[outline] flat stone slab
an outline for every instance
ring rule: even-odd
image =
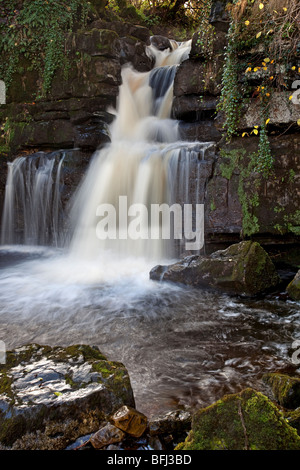
[[[63,449],[70,443],[82,435],[97,431],[109,415],[124,405],[134,406],[134,399],[128,372],[122,363],[108,361],[98,349],[84,345],[77,345],[66,347],[51,347],[32,344],[7,352],[6,357],[6,364],[1,365],[0,372],[0,442],[2,446],[17,449]]]

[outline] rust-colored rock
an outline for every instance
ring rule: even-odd
[[[129,406],[125,405],[112,415],[112,420],[115,426],[129,434],[134,437],[139,437],[143,434],[146,429],[147,425],[147,417],[140,412]]]

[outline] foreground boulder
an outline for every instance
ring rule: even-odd
[[[287,291],[289,295],[292,299],[297,301],[300,300],[300,270],[298,270],[298,271],[294,278],[289,284],[287,287]]]
[[[240,243],[232,245],[225,250],[218,251],[207,257],[201,256],[192,256],[169,266],[157,266],[152,269],[150,273],[150,278],[154,280],[159,280],[175,282],[189,285],[197,287],[211,287],[231,294],[252,295],[258,294],[276,286],[280,281],[274,265],[269,256],[259,243],[250,241],[245,241]]]
[[[300,450],[300,438],[295,429],[289,425],[281,412],[266,396],[252,389],[247,389],[239,393],[227,396],[208,407],[200,410],[193,417],[192,429],[185,441],[177,446],[175,450]]]
[[[102,423],[108,420],[108,416],[124,405],[134,406],[134,399],[129,377],[126,368],[120,363],[108,361],[98,349],[83,345],[76,345],[64,348],[43,346],[32,344],[8,352],[6,356],[7,360],[0,370],[0,442],[4,448],[21,449],[64,449],[70,442],[74,441],[80,436],[97,431]]]

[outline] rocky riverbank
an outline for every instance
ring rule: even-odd
[[[53,348],[31,344],[7,353],[7,364],[1,368],[0,379],[0,430],[1,450],[164,450],[169,452],[184,450],[300,450],[300,420],[299,416],[300,398],[300,378],[279,373],[265,374],[261,380],[261,391],[248,388],[235,394],[225,396],[203,409],[186,411],[180,410],[150,419],[134,408],[134,400],[127,371],[122,364],[107,361],[99,350],[85,345]]]
[[[6,353],[0,369],[0,441],[2,450],[65,450],[85,449],[96,450],[164,450],[169,451],[198,449],[213,450],[217,449],[242,450],[246,449],[277,450],[300,449],[299,422],[300,396],[300,379],[295,365],[288,371],[262,372],[258,382],[261,386],[257,389],[247,388],[225,396],[207,407],[199,409],[180,409],[149,418],[135,408],[135,400],[127,368],[121,363],[108,360],[97,347],[86,345],[73,345],[66,347],[51,347],[46,345],[28,344]],[[293,280],[281,279],[270,257],[257,242],[245,241],[214,253],[208,257],[190,257],[168,267],[156,267],[150,272],[153,282],[170,282],[190,285],[200,289],[214,289],[237,296],[243,295],[254,296],[286,290],[286,298],[297,299],[299,271]],[[293,356],[298,356],[295,350]]]

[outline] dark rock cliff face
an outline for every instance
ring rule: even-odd
[[[273,170],[271,175],[266,178],[255,170],[254,160],[258,152],[258,138],[252,131],[260,120],[260,102],[255,95],[245,101],[238,126],[238,134],[228,142],[224,133],[224,115],[218,108],[221,92],[229,23],[229,16],[226,10],[226,1],[215,1],[212,6],[210,21],[212,29],[210,41],[204,40],[200,30],[194,34],[189,59],[181,64],[175,76],[173,110],[174,117],[182,121],[180,125],[183,138],[189,140],[203,140],[215,142],[216,153],[211,175],[207,178],[203,200],[205,205],[206,241],[230,241],[254,235],[261,241],[280,242],[297,242],[300,231],[300,154],[299,150],[300,138],[299,126],[296,121],[300,119],[300,104],[295,104],[290,97],[293,91],[274,91],[271,96],[269,106],[269,124],[268,135],[273,161]],[[285,81],[292,90],[294,76]],[[258,86],[254,78],[249,80],[250,86]],[[258,52],[249,51],[250,57]],[[244,77],[239,77],[242,86]],[[238,60],[244,60],[243,53]]]
[[[182,138],[191,141],[197,140],[215,143],[215,154],[209,157],[209,170],[202,174],[196,171],[190,176],[191,188],[195,186],[194,178],[201,178],[201,200],[205,205],[205,228],[207,241],[224,241],[239,240],[246,236],[255,236],[261,239],[295,242],[300,231],[300,186],[299,182],[300,166],[300,134],[295,127],[288,128],[300,115],[300,105],[291,106],[288,102],[288,92],[275,95],[271,104],[274,110],[271,116],[270,144],[274,158],[274,171],[271,179],[263,179],[251,169],[251,154],[257,150],[257,139],[254,135],[247,138],[237,137],[228,144],[223,136],[223,115],[216,110],[222,87],[222,77],[229,19],[225,9],[226,1],[213,2],[210,20],[214,38],[207,45],[200,40],[201,31],[194,33],[189,59],[183,62],[177,71],[174,84],[173,117],[179,120]],[[67,78],[61,71],[57,73],[47,98],[34,102],[34,96],[39,78],[34,70],[15,77],[8,94],[7,105],[1,108],[1,119],[9,118],[11,124],[10,155],[1,157],[0,200],[3,200],[6,168],[6,158],[11,159],[23,152],[50,151],[57,149],[69,149],[74,151],[75,170],[69,174],[67,194],[71,194],[85,170],[93,152],[110,141],[109,126],[113,118],[108,109],[115,106],[121,79],[121,66],[129,62],[140,72],[150,71],[154,63],[146,52],[146,45],[150,44],[150,32],[147,28],[124,22],[108,22],[98,19],[89,23],[85,30],[79,30],[68,34],[67,46],[70,51],[71,65]],[[257,112],[255,100],[252,100],[243,111],[239,131],[248,131],[255,124]],[[167,38],[157,36],[153,41],[160,50],[169,45]]]
[[[8,92],[6,114],[13,122],[14,134],[11,140],[11,147],[14,152],[24,149],[33,148],[71,148],[78,147],[85,150],[93,151],[110,140],[107,126],[113,118],[107,111],[109,106],[115,106],[118,88],[121,83],[121,66],[127,62],[131,62],[140,71],[151,70],[151,59],[146,55],[144,45],[149,41],[149,31],[142,27],[118,23],[107,24],[99,20],[90,24],[88,30],[80,30],[70,34],[67,40],[66,48],[70,51],[71,66],[68,75],[64,77],[64,71],[59,71],[54,78],[50,92],[47,97],[36,102],[34,98],[38,85],[38,77],[35,72],[26,72],[24,76],[16,74],[13,83]]]

